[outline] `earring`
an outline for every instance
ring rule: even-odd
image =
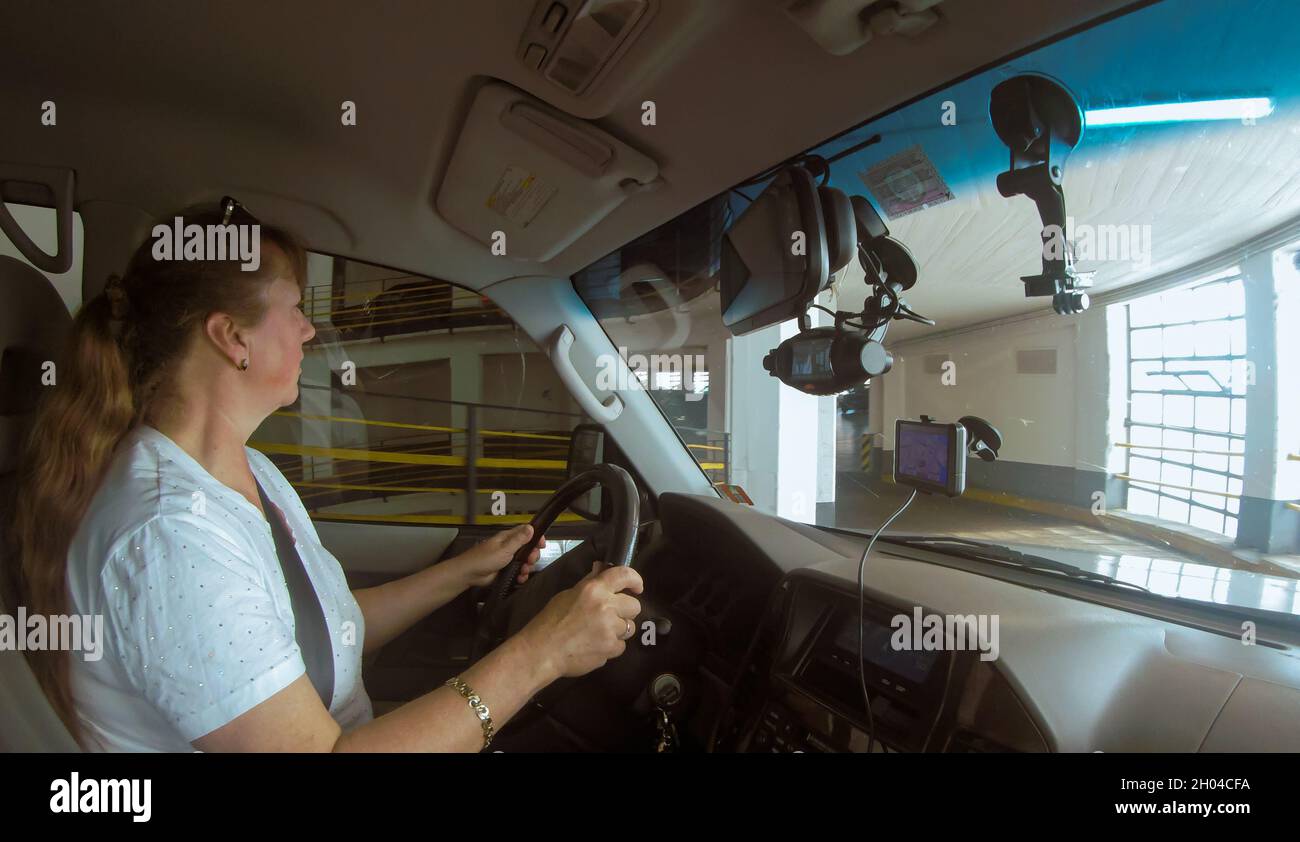
[[[243,371],[247,370],[249,366],[249,362],[248,358],[243,358],[238,366],[239,370]]]

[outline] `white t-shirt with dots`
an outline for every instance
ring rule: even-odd
[[[192,741],[235,719],[306,673],[296,640],[291,604],[269,523],[249,500],[218,481],[161,431],[141,424],[124,438],[70,545],[67,580],[76,615],[103,615],[102,659],[87,662],[80,651],[70,652],[73,697],[89,748],[112,751],[193,751]],[[334,691],[329,711],[345,732],[374,718],[371,704],[360,678],[364,620],[336,558],[323,547],[300,499],[278,468],[262,453],[246,447],[250,466],[269,499],[284,513],[301,559],[322,604],[334,655]]]

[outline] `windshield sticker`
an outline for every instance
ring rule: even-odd
[[[557,189],[542,182],[533,174],[519,167],[507,166],[487,200],[486,206],[526,229],[536,216],[557,193]]]
[[[894,219],[950,201],[955,196],[919,144],[894,155],[859,173],[859,177],[888,218]]]

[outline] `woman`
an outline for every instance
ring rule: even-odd
[[[30,613],[104,616],[103,658],[92,662],[68,652],[36,653],[32,664],[48,697],[78,743],[89,750],[477,751],[534,694],[558,677],[583,675],[622,653],[639,609],[640,577],[628,568],[594,569],[578,586],[557,595],[524,629],[444,686],[375,719],[360,676],[361,658],[472,585],[486,585],[532,535],[528,525],[503,533],[454,558],[383,586],[349,592],[338,561],[323,548],[301,502],[272,461],[244,444],[267,415],[296,400],[304,346],[316,333],[299,306],[306,279],[304,251],[284,230],[260,225],[229,198],[217,209],[179,214],[187,225],[240,224],[260,233],[260,262],[231,258],[174,260],[150,238],[136,252],[125,275],[80,309],[56,385],[42,400],[25,453],[11,537],[18,602]],[[278,558],[274,526],[284,526],[318,599],[328,633],[333,663],[332,687],[315,688],[297,643],[287,570]],[[525,579],[537,557],[535,551],[519,578]]]

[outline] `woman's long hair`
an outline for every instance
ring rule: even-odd
[[[11,599],[27,608],[28,614],[60,615],[69,613],[70,598],[66,583],[68,553],[72,539],[120,442],[143,419],[169,372],[213,311],[228,314],[242,327],[256,326],[266,314],[268,284],[283,271],[291,272],[301,287],[306,281],[306,253],[295,238],[282,229],[261,224],[259,242],[276,244],[290,265],[279,259],[263,259],[257,271],[242,271],[237,254],[223,260],[157,260],[153,253],[155,241],[151,236],[135,252],[124,275],[79,309],[53,385],[40,398],[19,464],[12,521],[8,532]],[[82,745],[82,731],[74,708],[68,651],[28,651],[27,658],[47,698],[77,743]],[[159,222],[170,229],[176,215],[187,225],[220,225],[224,219],[218,209],[182,211]]]

